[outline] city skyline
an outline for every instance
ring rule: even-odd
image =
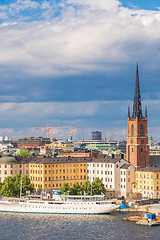
[[[1,78],[0,99],[0,135],[14,137],[37,136],[46,136],[46,131],[37,131],[34,127],[45,127],[48,123],[52,126],[73,126],[76,132],[74,139],[83,138],[91,138],[91,131],[99,130],[103,132],[107,131],[107,138],[123,139],[127,137],[127,113],[128,105],[132,106],[134,95],[134,90],[136,74],[136,57],[139,58],[140,87],[143,107],[147,106],[149,115],[148,128],[148,134],[158,140],[160,135],[159,120],[160,114],[159,110],[160,98],[159,88],[160,61],[159,48],[160,30],[160,3],[156,1],[148,3],[142,0],[129,2],[112,0],[91,0],[45,1],[18,0],[10,1],[1,1],[0,8],[0,30],[1,34],[0,43],[0,74]],[[50,136],[69,139],[68,130],[55,130]]]

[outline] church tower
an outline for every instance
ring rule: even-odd
[[[137,62],[136,71],[136,75],[135,92],[134,96],[133,111],[131,116],[130,113],[130,108],[128,108],[128,133],[126,151],[126,157],[129,162],[134,166],[137,168],[143,168],[147,166],[149,166],[149,148],[148,144],[147,125],[147,107],[145,110],[145,118],[142,114],[142,109],[140,92],[139,79],[138,64],[138,60]]]

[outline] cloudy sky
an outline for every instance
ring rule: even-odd
[[[149,135],[160,141],[160,84],[159,80],[160,72],[160,0],[149,1],[143,0],[118,1],[114,0],[15,0],[0,0],[0,117],[0,136],[20,137],[29,136],[46,136],[46,130],[35,130],[34,127],[45,127],[48,122],[52,126],[73,126],[76,132],[75,139],[82,138],[91,138],[91,131],[100,130],[104,133],[106,129],[108,139],[112,137],[116,139],[125,138],[127,133],[127,105],[131,106],[134,95],[134,91],[136,68],[136,57],[139,57],[140,84],[143,107],[148,106],[149,119],[148,124]],[[51,132],[51,136],[67,139],[69,129],[55,129]]]

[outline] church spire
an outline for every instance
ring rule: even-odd
[[[134,120],[137,116],[138,118],[139,119],[143,119],[144,117],[142,115],[141,97],[140,94],[139,77],[138,64],[138,60],[137,58],[136,74],[135,92],[134,96],[133,111],[132,117]]]

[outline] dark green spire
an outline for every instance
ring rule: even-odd
[[[138,118],[139,119],[144,119],[144,118],[142,114],[141,98],[140,93],[139,78],[138,64],[138,60],[137,59],[136,73],[136,77],[135,90],[134,99],[133,108],[133,112],[132,117],[134,120],[137,116]]]

